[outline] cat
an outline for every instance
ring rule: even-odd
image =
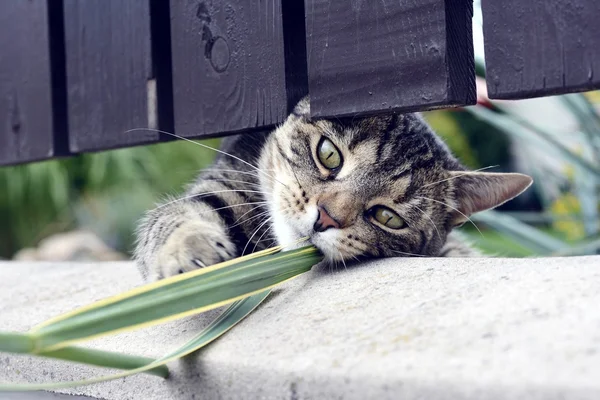
[[[148,212],[141,222],[137,234],[135,258],[142,274],[147,280],[156,280],[224,261],[278,244],[293,245],[305,236],[321,251],[330,263],[379,257],[410,256],[470,257],[480,255],[477,251],[456,237],[452,230],[468,221],[471,214],[498,206],[523,192],[533,182],[529,176],[516,173],[469,172],[450,152],[444,143],[418,114],[391,114],[360,118],[311,119],[309,98],[304,98],[295,108],[282,125],[269,132],[248,133],[224,139],[219,154],[212,167],[200,173],[181,198],[169,201]]]

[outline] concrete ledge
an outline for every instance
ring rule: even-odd
[[[267,302],[231,332],[200,353],[169,366],[174,373],[168,381],[143,375],[66,392],[105,399],[283,398],[406,399],[600,399],[600,256],[585,257],[542,259],[396,259],[374,261],[336,273],[314,271],[283,285]],[[23,331],[51,316],[140,284],[135,267],[124,262],[100,264],[48,264],[0,263],[0,329]],[[212,313],[91,343],[94,347],[158,357],[189,338],[216,315]],[[0,381],[41,382],[52,380],[71,380],[109,371],[3,354],[0,358]]]

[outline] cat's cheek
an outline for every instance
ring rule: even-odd
[[[290,226],[290,225],[282,215],[276,212],[274,212],[272,226],[278,245],[295,247],[297,246],[290,246],[297,241],[300,237]]]

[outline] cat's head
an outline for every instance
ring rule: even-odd
[[[471,214],[498,206],[523,192],[532,182],[531,178],[523,174],[469,172],[452,156],[447,147],[417,114],[391,115],[363,118],[310,119],[309,104],[305,98],[271,137],[260,161],[261,167],[270,173],[262,177],[263,185],[268,188],[275,235],[280,244],[290,244],[306,236],[331,260],[408,255],[437,255],[451,230],[465,222]]]

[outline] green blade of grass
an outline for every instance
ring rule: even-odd
[[[590,240],[586,240],[575,244],[570,247],[572,248],[565,249],[558,251],[552,253],[551,256],[560,257],[574,256],[589,255],[600,254],[600,239],[594,239]]]
[[[91,365],[108,368],[131,370],[140,368],[155,362],[152,358],[113,352],[70,346],[62,349],[36,354],[43,357],[58,359]],[[157,367],[146,370],[144,372],[164,378],[168,377],[168,369],[164,366],[157,366]]]
[[[75,347],[66,347],[61,349],[53,351],[39,353],[35,355],[44,357],[76,362],[108,368],[123,369],[130,369],[139,368],[149,364],[155,360],[150,358],[105,351]],[[7,352],[21,354],[31,354],[34,349],[33,340],[28,334],[16,333],[8,333],[0,332],[0,352]],[[165,366],[147,370],[148,373],[159,376],[164,377],[168,376],[168,371]]]
[[[14,332],[0,332],[0,352],[23,353],[31,353],[34,348],[34,343],[32,338],[25,334],[18,333]]]
[[[51,390],[69,388],[93,384],[121,378],[163,367],[169,362],[185,356],[205,346],[224,334],[256,308],[269,294],[271,290],[267,290],[235,302],[222,314],[196,336],[177,349],[154,361],[144,366],[132,370],[110,375],[84,380],[77,381],[39,384],[0,384],[0,392],[5,391],[24,391]]]
[[[184,274],[141,287],[51,320],[31,330],[29,334],[34,344],[34,353],[59,349],[79,341],[104,335],[156,324],[206,311],[232,302],[265,290],[305,272],[322,259],[322,255],[312,245],[299,249],[260,257],[258,253],[225,263]]]

